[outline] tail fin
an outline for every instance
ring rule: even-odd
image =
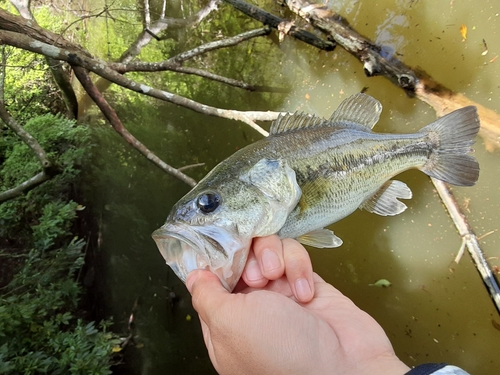
[[[472,106],[468,106],[454,111],[440,118],[434,122],[420,130],[420,132],[427,133],[431,139],[436,144],[436,148],[422,169],[423,172],[430,176],[451,184],[461,186],[473,186],[477,181],[479,174],[479,165],[475,157],[466,154],[471,151],[470,147],[474,143],[474,139],[478,132],[480,127],[479,119],[476,107]]]

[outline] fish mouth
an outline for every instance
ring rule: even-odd
[[[206,269],[216,274],[226,289],[232,291],[236,285],[243,271],[247,258],[251,242],[251,239],[236,238],[224,229],[217,227],[198,227],[173,223],[167,223],[160,228],[153,232],[152,236],[166,262],[180,279],[185,283],[188,273],[197,269]]]

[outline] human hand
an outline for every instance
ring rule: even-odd
[[[205,341],[213,364],[219,374],[301,374],[332,375],[339,374],[362,375],[367,374],[402,375],[410,369],[396,357],[388,338],[374,319],[354,305],[351,301],[332,286],[313,273],[309,257],[305,249],[295,240],[280,240],[274,236],[254,240],[253,251],[242,278],[248,286],[239,285],[239,293],[231,294],[222,285],[217,276],[207,271],[193,271],[188,275],[187,285],[193,297],[193,305],[199,314]],[[265,249],[273,249],[279,260],[278,267],[266,267]],[[311,294],[306,298],[301,297],[301,287],[295,286],[298,279],[303,279],[310,283]]]

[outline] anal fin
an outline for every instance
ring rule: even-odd
[[[407,206],[398,200],[398,198],[405,199],[410,199],[412,196],[412,192],[405,183],[395,180],[390,180],[385,183],[375,194],[360,205],[360,208],[373,213],[383,216],[394,216],[406,210]]]
[[[298,237],[297,240],[302,244],[318,248],[332,248],[341,246],[343,242],[340,238],[334,235],[333,231],[324,228],[322,229],[315,230]]]

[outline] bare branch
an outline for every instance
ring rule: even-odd
[[[500,312],[500,288],[493,274],[479,245],[477,237],[473,232],[466,218],[460,209],[452,193],[449,188],[444,182],[431,178],[431,179],[448,211],[455,225],[457,230],[462,238],[464,244],[467,248],[481,276],[498,311]]]
[[[144,23],[145,29],[149,28],[151,22],[150,9],[149,4],[149,0],[144,0]]]
[[[26,193],[49,179],[55,174],[59,173],[59,170],[53,167],[44,150],[34,137],[25,130],[6,110],[4,100],[4,87],[5,77],[6,57],[4,49],[5,46],[2,46],[1,55],[0,86],[0,117],[10,129],[16,133],[21,139],[25,143],[29,146],[40,162],[43,170],[33,177],[20,184],[16,187],[0,193],[0,203],[13,199]]]
[[[160,18],[164,18],[166,13],[166,0],[163,0],[162,4],[162,8],[160,16]]]
[[[194,68],[186,67],[171,67],[169,70],[180,73],[196,75],[205,78],[218,82],[250,91],[261,92],[285,93],[289,93],[291,89],[285,88],[275,87],[256,85],[249,84],[245,82],[225,77],[203,70]]]
[[[164,162],[143,144],[132,135],[124,126],[114,110],[107,102],[91,80],[87,72],[84,68],[77,66],[73,66],[75,74],[85,90],[94,101],[115,130],[121,136],[133,147],[154,164],[166,172],[177,178],[192,187],[197,184],[195,180]]]
[[[5,107],[3,100],[0,100],[0,117],[9,128],[13,131],[20,137],[23,142],[27,144],[36,156],[40,162],[43,169],[51,167],[51,162],[48,160],[47,155],[41,146],[36,139],[23,128],[14,118],[10,116]]]
[[[8,112],[5,106],[4,99],[4,86],[5,78],[6,56],[4,52],[4,46],[2,46],[1,56],[0,79],[0,117],[6,125],[20,137],[22,141],[28,145],[38,159],[43,169],[49,168],[51,167],[51,163],[48,158],[46,153],[36,139],[23,128]]]
[[[14,188],[8,190],[0,193],[0,203],[16,198],[25,194],[29,191],[40,185],[52,177],[44,171],[38,172],[38,174],[22,183]]]
[[[10,0],[10,2],[17,10],[22,17],[28,19],[32,19],[32,13],[30,8],[31,2],[30,0]]]
[[[253,5],[240,0],[223,0],[248,16],[274,28],[280,30],[281,26],[288,22]],[[290,23],[290,27],[286,34],[322,50],[330,51],[334,49],[336,45],[334,42],[324,40],[309,32],[299,28]]]
[[[245,122],[261,134],[267,135],[267,132],[258,126],[254,121],[270,121],[275,120],[278,116],[280,112],[262,111],[239,111],[222,109],[202,104],[190,99],[165,91],[153,88],[149,86],[133,81],[111,69],[106,62],[88,57],[87,55],[74,48],[63,49],[35,40],[28,36],[8,31],[0,30],[0,42],[37,53],[61,60],[66,61],[75,66],[81,66],[116,84],[136,92],[181,106],[182,106],[203,114]]]
[[[152,62],[154,63],[136,61],[128,63],[110,63],[109,66],[118,72],[123,73],[134,71],[142,71],[146,72],[151,71],[157,71],[170,70],[174,67],[180,65],[184,62],[195,57],[208,52],[211,51],[236,45],[246,40],[268,34],[271,30],[268,28],[262,28],[242,33],[238,35],[217,41],[204,44],[188,51],[183,52],[167,60],[160,62]]]
[[[150,42],[153,37],[152,35],[157,35],[169,28],[175,28],[186,27],[199,22],[208,16],[213,10],[217,9],[218,0],[211,0],[208,5],[195,14],[185,19],[164,18],[163,10],[162,13],[163,17],[147,26],[148,33],[145,29],[139,34],[137,38],[121,56],[118,61],[125,63],[129,62],[141,52],[142,48],[146,46]]]

